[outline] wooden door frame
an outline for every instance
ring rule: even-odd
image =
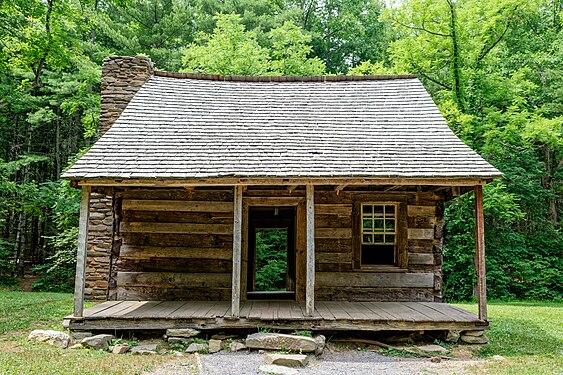
[[[295,225],[295,293],[296,301],[305,301],[306,267],[306,210],[304,197],[243,197],[242,212],[242,251],[241,274],[240,292],[241,300],[247,300],[246,294],[248,281],[249,251],[249,215],[250,207],[255,207],[259,206],[266,207],[275,207],[292,206],[296,208]]]

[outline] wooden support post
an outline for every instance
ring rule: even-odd
[[[231,316],[239,316],[240,312],[240,306],[241,276],[241,266],[242,248],[241,244],[242,236],[242,200],[243,186],[239,185],[234,187],[234,213],[233,236],[233,250],[232,283],[232,295]]]
[[[80,209],[78,242],[77,255],[74,298],[74,317],[83,317],[84,303],[85,276],[87,253],[88,228],[89,216],[89,206],[91,187],[89,186],[82,186]]]
[[[314,298],[315,276],[315,235],[314,212],[314,186],[309,184],[306,187],[306,242],[307,245],[306,250],[306,313],[308,316],[312,316],[314,312]]]
[[[478,278],[477,284],[478,294],[478,310],[479,320],[487,321],[486,275],[485,258],[484,220],[482,186],[479,185],[474,186],[476,220],[475,224],[476,238],[477,272]]]

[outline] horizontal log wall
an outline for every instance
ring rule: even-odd
[[[428,193],[411,193],[389,192],[383,193],[342,191],[338,193],[318,191],[315,195],[316,247],[316,299],[321,300],[379,301],[441,301],[442,271],[442,248],[443,203],[438,196]],[[391,267],[367,270],[358,268],[359,261],[354,262],[353,240],[353,213],[354,202],[400,202],[407,207],[403,214],[407,217],[398,217],[398,222],[408,227],[403,248],[405,253],[398,255],[404,257],[404,266],[400,269]]]
[[[232,259],[233,194],[231,190],[139,188],[115,191],[112,196],[108,194],[93,195],[91,214],[87,277],[87,297],[96,297],[127,300],[229,300]],[[326,191],[318,189],[315,194],[316,300],[387,301],[441,301],[442,234],[443,202],[435,195],[427,193],[376,192]],[[404,269],[360,270],[355,267],[353,245],[353,206],[357,202],[388,202],[401,201],[406,206],[404,218],[398,218],[408,226],[406,237],[406,260]],[[244,192],[245,199],[252,199],[252,204],[271,203],[268,199],[305,197],[302,190],[249,190]],[[297,230],[298,254],[297,277],[303,277],[298,241],[304,242]]]
[[[121,243],[115,264],[115,298],[119,300],[230,300],[231,287],[233,210],[233,190],[159,189],[129,189],[117,194],[121,209],[119,232]]]

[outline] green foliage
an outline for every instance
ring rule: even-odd
[[[272,30],[267,35],[272,46],[266,47],[259,45],[258,29],[247,31],[242,23],[242,18],[234,14],[222,14],[216,16],[217,25],[212,34],[199,34],[198,43],[192,43],[184,52],[184,71],[226,75],[321,75],[324,71],[324,65],[320,59],[306,57],[313,50],[307,43],[311,41],[311,37],[303,33],[301,29],[294,24],[288,21],[281,26]]]
[[[15,276],[14,278],[15,266],[12,255],[14,252],[15,244],[5,241],[0,239],[0,285],[6,286],[15,285],[16,281]]]
[[[256,231],[256,291],[286,291],[287,253],[287,230],[280,228],[278,229],[260,229]]]

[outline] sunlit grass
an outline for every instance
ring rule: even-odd
[[[57,293],[41,293],[0,290],[0,374],[70,374],[139,374],[145,370],[150,370],[171,359],[170,357],[157,355],[150,356],[114,355],[105,351],[61,349],[40,343],[32,343],[27,341],[27,336],[32,329],[48,329],[63,330],[62,325],[63,317],[72,313],[73,298],[71,294]]]
[[[486,372],[492,374],[563,374],[563,303],[549,302],[495,302],[489,303],[488,308],[491,329],[487,334],[491,343],[480,350],[480,355],[486,358],[491,358],[496,355],[504,356],[507,360],[497,361],[491,361],[485,368]],[[477,306],[473,304],[456,304],[460,307],[473,312],[477,312]],[[484,369],[478,369],[477,373]]]

